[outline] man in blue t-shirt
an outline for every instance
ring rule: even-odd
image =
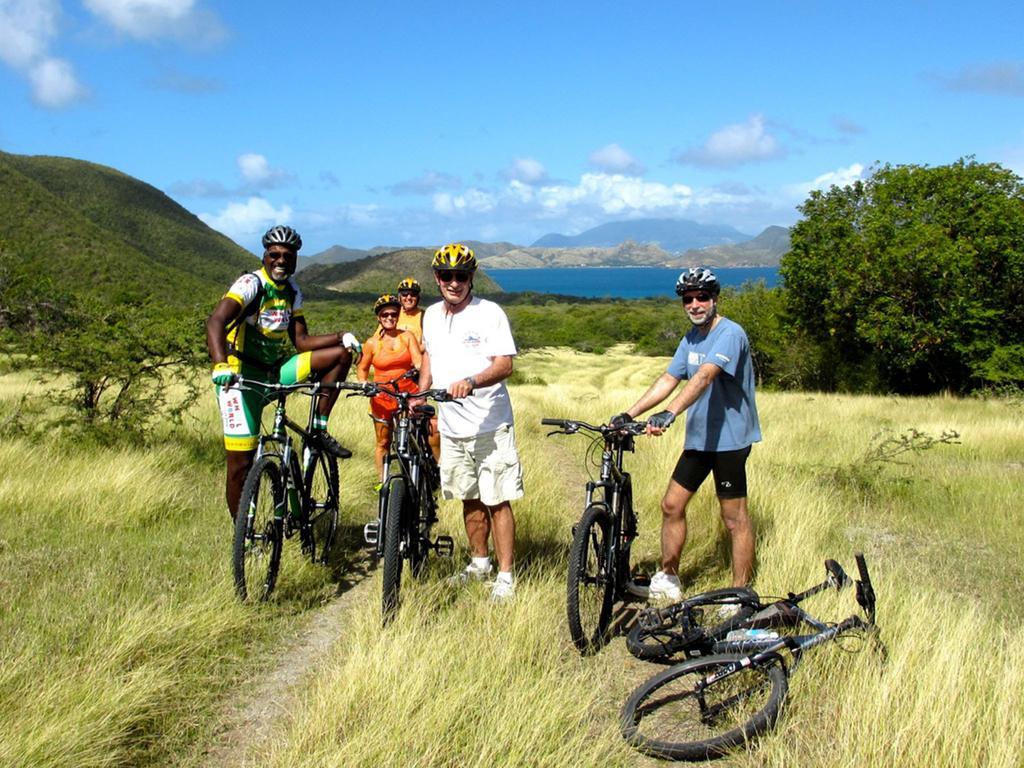
[[[733,586],[745,586],[751,579],[754,557],[753,528],[748,514],[745,463],[753,443],[762,439],[754,396],[754,375],[748,338],[740,325],[716,313],[720,285],[715,275],[707,268],[693,268],[681,274],[675,287],[693,327],[682,339],[668,368],[632,407],[610,419],[613,426],[629,421],[667,399],[683,378],[688,381],[665,409],[648,418],[648,434],[661,435],[682,411],[687,410],[684,448],[662,500],[661,569],[651,578],[650,598],[678,600],[682,598],[678,573],[679,558],[686,539],[686,507],[709,473],[713,474],[722,517],[731,537]]]

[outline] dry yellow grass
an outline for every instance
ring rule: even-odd
[[[1013,643],[1024,612],[1019,592],[1024,525],[1017,498],[1024,473],[1024,413],[1006,402],[932,398],[854,397],[808,393],[760,393],[759,402],[765,436],[748,463],[758,543],[757,590],[770,595],[803,588],[820,579],[823,559],[832,556],[852,568],[852,552],[865,550],[875,578],[887,664],[851,645],[828,646],[811,655],[793,678],[788,708],[778,729],[753,748],[721,763],[739,766],[1021,766],[1024,747],[1024,664]],[[6,510],[0,549],[0,765],[202,764],[223,712],[237,705],[235,684],[274,666],[279,642],[300,628],[333,590],[327,572],[288,561],[274,603],[259,609],[234,604],[230,591],[227,526],[215,440],[217,416],[211,399],[198,406],[184,439],[179,432],[158,450],[41,447],[13,439],[0,446],[1,465],[0,502]],[[370,573],[372,598],[344,614],[344,632],[282,704],[286,714],[275,736],[249,745],[245,764],[281,766],[631,766],[656,764],[623,745],[617,731],[618,709],[632,687],[656,670],[630,658],[620,637],[593,658],[581,659],[570,645],[564,617],[565,556],[583,498],[585,438],[545,437],[542,416],[602,420],[630,404],[666,363],[614,350],[601,357],[547,349],[517,361],[527,382],[512,389],[528,496],[517,504],[519,594],[511,606],[491,606],[483,589],[452,590],[443,583],[463,562],[433,561],[422,583],[403,583],[403,609],[386,631],[379,627],[379,575]],[[663,439],[642,439],[627,460],[642,521],[634,559],[652,571],[657,558],[658,502],[678,450],[682,430],[675,427]],[[343,465],[343,522],[352,530],[373,516],[372,434],[363,399],[340,402],[330,427],[358,456]],[[688,591],[727,583],[728,556],[714,498],[706,488],[694,501],[683,565]],[[879,429],[960,432],[960,441],[864,472],[862,460]],[[813,602],[823,615],[840,619],[856,609],[851,593]],[[458,505],[445,503],[437,530],[463,541]],[[7,404],[24,382],[0,378],[0,399]]]

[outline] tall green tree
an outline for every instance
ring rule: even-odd
[[[1020,177],[1000,166],[965,158],[946,166],[886,165],[876,169],[869,179],[825,192],[815,191],[799,208],[804,217],[792,228],[790,252],[781,260],[781,273],[790,298],[791,323],[822,346],[822,384],[846,388],[878,387],[901,392],[964,391],[993,383],[1024,383],[1024,189]]]

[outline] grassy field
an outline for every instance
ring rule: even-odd
[[[343,466],[343,537],[331,569],[314,568],[291,556],[284,564],[275,599],[265,606],[241,606],[232,597],[229,570],[230,527],[222,499],[222,457],[212,396],[180,427],[166,430],[153,449],[109,448],[52,437],[32,441],[13,435],[0,443],[0,720],[0,766],[208,765],[214,763],[281,766],[630,766],[655,764],[621,743],[617,712],[631,688],[656,670],[629,657],[621,637],[595,657],[580,659],[569,643],[564,613],[564,562],[587,475],[584,437],[545,437],[541,416],[601,420],[629,405],[666,363],[615,351],[599,356],[544,349],[519,359],[512,393],[528,494],[516,507],[519,593],[511,606],[491,606],[483,589],[452,590],[443,581],[464,562],[433,561],[423,581],[403,590],[403,609],[386,631],[379,627],[379,574],[364,568],[356,531],[373,513],[372,433],[363,400],[341,400],[330,427],[357,455]],[[755,587],[764,594],[783,594],[820,580],[826,556],[853,568],[853,551],[864,550],[873,568],[888,663],[852,643],[827,647],[809,658],[792,680],[789,704],[778,729],[751,749],[719,763],[732,766],[1020,766],[1024,760],[1024,662],[1014,643],[1023,619],[1024,519],[1016,498],[1024,480],[1024,408],[1008,400],[911,399],[761,392],[759,404],[765,437],[747,464],[759,550]],[[641,441],[628,460],[642,525],[634,557],[648,572],[656,569],[659,498],[677,453],[682,429]],[[686,592],[728,583],[728,549],[712,494],[705,488],[694,501],[683,565]],[[260,684],[287,663],[303,671],[296,684],[278,693],[269,737],[255,726],[248,744],[238,716]],[[913,430],[935,437],[954,429],[959,439],[889,461],[872,461],[882,440]],[[319,616],[348,598],[333,640],[316,658],[290,658]],[[0,425],[34,382],[24,375],[0,377]],[[857,607],[849,592],[815,601],[824,616],[843,618]],[[446,502],[437,531],[463,541],[458,506]],[[230,730],[246,749],[215,750]]]

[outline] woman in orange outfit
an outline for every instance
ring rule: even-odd
[[[419,343],[411,332],[396,328],[402,303],[397,296],[386,294],[378,298],[373,307],[379,323],[379,330],[365,342],[357,370],[357,379],[361,382],[368,381],[371,366],[373,366],[373,382],[391,382],[400,377],[411,369],[420,367],[422,359]],[[397,400],[381,393],[370,400],[370,410],[376,433],[377,441],[375,459],[379,478],[383,476],[383,464],[391,438],[391,417],[397,409]],[[417,379],[405,378],[397,382],[398,390],[413,392],[417,389]]]

